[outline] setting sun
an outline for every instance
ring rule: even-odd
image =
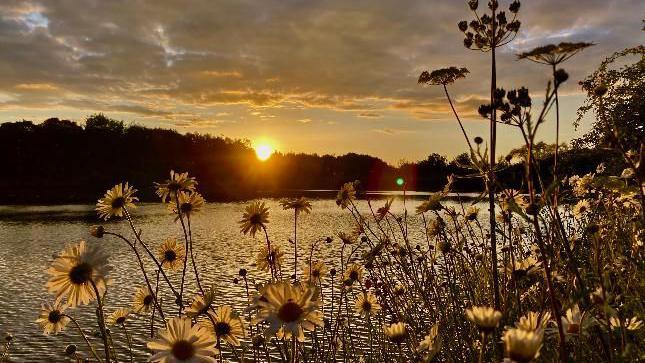
[[[274,150],[272,146],[267,143],[262,143],[257,145],[256,144],[255,151],[257,156],[261,161],[265,161],[266,160],[273,154]]]

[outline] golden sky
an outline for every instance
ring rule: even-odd
[[[465,1],[453,0],[227,0],[154,1],[110,0],[43,1],[3,0],[0,4],[0,123],[24,119],[40,121],[51,116],[79,121],[91,113],[102,112],[111,117],[152,127],[174,128],[181,132],[205,132],[256,141],[265,138],[282,152],[333,153],[357,152],[374,155],[394,164],[403,159],[414,161],[436,152],[452,157],[465,149],[464,142],[440,89],[419,87],[416,82],[421,71],[454,65],[469,68],[471,74],[450,88],[471,135],[486,137],[487,123],[475,113],[487,93],[490,55],[465,49],[456,22],[472,18]],[[576,82],[588,75],[609,53],[642,43],[642,0],[524,0],[520,11],[521,29],[517,39],[499,54],[499,85],[507,89],[528,86],[536,98],[543,94],[549,67],[516,60],[515,54],[539,45],[563,41],[584,41],[598,43],[563,66],[571,76],[563,91],[563,139],[568,140],[585,131],[572,128],[576,110],[583,99]],[[499,143],[502,152],[520,144],[515,129],[501,129]],[[554,134],[548,124],[543,135],[548,141]]]

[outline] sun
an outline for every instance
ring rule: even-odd
[[[274,151],[273,147],[270,144],[266,143],[261,143],[257,145],[256,144],[255,149],[256,155],[259,160],[264,161],[270,158]]]

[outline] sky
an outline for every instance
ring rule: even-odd
[[[477,106],[485,101],[489,86],[490,54],[466,49],[456,22],[473,18],[464,0],[202,0],[178,1],[156,0],[59,0],[53,1],[1,0],[0,11],[0,123],[25,119],[40,122],[52,116],[81,122],[88,115],[101,112],[110,117],[142,125],[247,139],[254,143],[268,142],[281,152],[294,152],[343,154],[351,151],[377,156],[393,164],[423,159],[432,152],[454,157],[467,148],[440,87],[421,87],[416,82],[420,72],[449,66],[468,67],[470,74],[449,88],[469,135],[487,137],[488,122],[477,115]],[[592,72],[605,57],[618,50],[643,43],[642,20],[644,16],[643,0],[524,0],[518,17],[523,24],[515,41],[498,51],[498,85],[507,89],[528,86],[536,102],[543,93],[550,72],[548,67],[516,59],[516,54],[542,45],[564,41],[583,41],[597,43],[562,66],[571,76],[562,89],[562,137],[565,141],[580,136],[589,128],[589,119],[578,130],[573,127],[577,109],[585,99],[576,83]],[[500,127],[497,148],[503,153],[520,144],[521,137],[515,128]],[[554,137],[554,121],[547,122],[540,138],[552,142]]]

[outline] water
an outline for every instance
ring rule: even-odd
[[[45,336],[34,321],[38,318],[41,303],[51,299],[44,286],[49,276],[45,272],[54,257],[67,244],[85,239],[90,243],[101,243],[110,252],[111,276],[113,282],[108,289],[106,308],[108,313],[119,307],[128,307],[137,288],[145,285],[134,255],[125,243],[109,236],[99,240],[89,235],[89,227],[100,223],[93,211],[93,205],[63,205],[59,206],[0,206],[0,334],[10,332],[15,337],[10,351],[13,362],[47,361],[62,362],[69,360],[63,353],[67,344],[75,343],[82,352],[88,351],[71,322],[60,335]],[[264,241],[240,234],[237,222],[241,217],[246,203],[208,203],[202,211],[193,218],[192,225],[197,263],[204,286],[215,285],[219,294],[215,304],[231,304],[239,313],[247,305],[244,285],[232,283],[240,268],[248,268],[251,281],[263,282],[267,275],[255,270],[255,256]],[[339,208],[331,198],[312,199],[313,210],[310,215],[301,215],[298,220],[299,262],[304,263],[311,242],[350,229],[352,225],[351,216]],[[143,230],[142,239],[154,250],[166,237],[173,236],[183,241],[181,226],[161,204],[143,204],[133,211],[136,226]],[[287,241],[293,234],[293,212],[282,210],[277,199],[267,199],[270,210],[269,234],[274,243],[280,243],[287,252],[283,268],[286,277],[293,272],[293,249]],[[144,319],[131,321],[129,329],[134,332],[134,349],[137,361],[142,361],[149,355],[145,345],[150,324]],[[101,346],[97,338],[90,335],[97,330],[94,305],[78,307],[68,312],[78,320],[97,348]],[[330,245],[321,242],[314,258],[325,259],[330,267],[338,263],[339,245],[337,240]],[[125,337],[121,329],[114,327],[112,329],[120,360],[127,360],[127,347]],[[132,232],[124,221],[103,223],[107,230],[131,236]],[[407,205],[410,215],[425,196],[421,193],[407,200]],[[421,236],[420,219],[410,216],[410,230]],[[398,196],[392,211],[402,213],[404,204]],[[179,273],[174,273],[169,276],[178,287]],[[375,209],[383,204],[383,199],[373,203]],[[190,297],[196,291],[194,286],[189,285]],[[376,198],[391,197],[390,193],[376,196]],[[153,273],[152,266],[148,265],[149,276]],[[361,208],[367,208],[366,203],[360,202]],[[192,281],[194,275],[189,271],[188,276]]]

